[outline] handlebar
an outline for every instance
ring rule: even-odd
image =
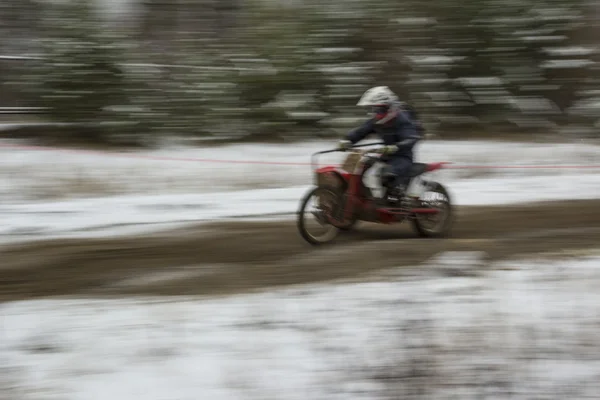
[[[357,145],[355,145],[346,150],[338,149],[334,149],[322,151],[317,152],[312,154],[311,159],[311,167],[313,171],[316,170],[315,166],[317,163],[317,159],[319,155],[337,152],[344,152],[355,148],[359,148],[373,146],[380,146],[385,144],[382,142],[371,142],[373,143],[368,143]]]

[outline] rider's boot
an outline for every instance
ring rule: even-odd
[[[399,184],[397,185],[390,185],[386,188],[385,193],[382,198],[381,197],[377,203],[378,207],[393,208],[400,208],[403,200],[406,189],[404,185]]]
[[[389,203],[395,205],[393,206],[399,207],[401,204],[406,192],[406,188],[403,184],[398,184],[391,188],[387,195]]]

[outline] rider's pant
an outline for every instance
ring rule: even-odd
[[[413,162],[410,158],[406,157],[394,157],[389,159],[387,163],[389,167],[389,171],[395,176],[392,183],[392,187],[402,185],[407,186],[410,180],[409,175],[410,170]]]

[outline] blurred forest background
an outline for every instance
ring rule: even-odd
[[[2,135],[68,142],[151,144],[164,137],[211,138],[261,141],[339,135],[365,119],[365,112],[354,105],[362,93],[373,85],[386,84],[418,109],[428,133],[442,137],[491,137],[501,135],[529,135],[537,133],[594,137],[600,125],[600,72],[597,55],[600,38],[600,4],[582,0],[328,0],[125,0],[67,1],[3,0],[0,4],[0,122],[30,122],[1,130]],[[22,115],[23,107],[40,108],[34,113]],[[9,107],[21,108],[16,116]]]

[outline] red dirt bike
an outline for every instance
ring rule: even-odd
[[[423,174],[443,168],[446,163],[442,162],[426,164],[414,163],[410,172],[410,182],[403,196],[392,204],[386,203],[374,196],[371,189],[363,183],[365,173],[380,159],[382,148],[371,150],[360,150],[356,148],[383,144],[381,143],[371,143],[352,147],[342,166],[328,166],[317,168],[316,157],[323,154],[336,152],[341,150],[327,150],[312,154],[312,167],[315,172],[315,185],[302,199],[298,213],[297,226],[302,237],[310,244],[317,245],[329,242],[336,238],[340,231],[347,231],[353,228],[357,221],[362,221],[386,224],[400,223],[409,219],[417,233],[423,237],[438,237],[449,233],[453,220],[453,208],[449,193],[440,183],[422,179]],[[312,217],[324,231],[320,236],[310,233],[308,217]],[[309,204],[314,197],[317,205],[309,211]]]

